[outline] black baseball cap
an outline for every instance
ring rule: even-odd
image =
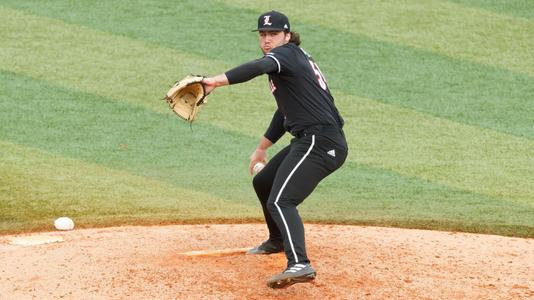
[[[252,31],[283,31],[290,32],[290,24],[287,16],[280,12],[274,10],[269,12],[263,13],[258,19],[258,25],[257,29]]]

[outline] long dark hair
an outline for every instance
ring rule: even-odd
[[[296,32],[290,31],[292,32],[289,32],[291,35],[289,42],[289,43],[293,43],[298,46],[301,44],[300,34]]]

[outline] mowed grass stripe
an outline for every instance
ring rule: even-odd
[[[239,9],[211,0],[201,1],[192,0],[170,1],[148,0],[112,1],[79,1],[59,0],[47,3],[39,0],[20,1],[16,0],[3,0],[2,5],[33,14],[61,20],[71,24],[83,25],[95,29],[148,42],[170,48],[178,49],[206,57],[237,63],[242,62],[244,55],[249,59],[257,57],[260,52],[257,42],[257,34],[252,32],[257,17],[254,11]]]
[[[504,1],[500,0],[447,0],[464,6],[478,8],[495,12],[501,14],[507,14],[516,17],[520,17],[529,19],[534,21],[534,2],[529,0],[508,0]]]
[[[316,57],[332,88],[356,95],[389,103],[457,121],[534,139],[534,130],[533,126],[534,102],[528,100],[534,96],[534,77],[458,59],[389,42],[384,42],[371,38],[305,22],[296,19],[292,26],[303,35],[305,49]],[[32,13],[60,19],[73,24],[78,24],[170,48],[195,54],[198,59],[211,59],[213,65],[229,67],[259,56],[256,35],[246,29],[253,27],[258,13],[252,10],[238,9],[219,2],[208,1],[208,4],[191,1],[177,3],[153,1],[145,1],[132,6],[131,3],[103,2],[96,5],[91,2],[56,1],[52,4],[39,1],[8,1],[9,5]],[[272,99],[266,96],[264,79],[258,79],[261,83],[260,93],[247,93],[247,102],[258,100],[259,109],[266,110],[265,103],[272,104]],[[204,47],[205,28],[209,28],[210,47]],[[179,23],[172,11],[188,12],[181,15]],[[235,98],[224,89],[225,98]],[[117,51],[123,51],[121,45],[113,44]],[[218,122],[226,123],[224,119],[214,116]],[[247,89],[238,88],[240,93],[246,93]],[[148,61],[141,64],[151,64],[155,62]],[[239,119],[241,114],[232,114]],[[153,16],[158,16],[155,24]],[[183,69],[182,73],[192,72]]]
[[[436,229],[451,231],[462,231],[519,236],[534,236],[534,206],[532,202],[520,203],[477,194],[471,191],[455,189],[444,185],[426,181],[416,177],[400,176],[397,172],[383,170],[348,161],[345,166],[323,182],[299,210],[305,219],[312,219],[318,222],[328,222],[335,219],[337,223],[353,224],[356,219],[356,224],[413,228]],[[346,188],[349,183],[350,189]]]
[[[341,111],[344,111],[350,146],[352,150],[351,161],[379,168],[393,171],[406,176],[420,178],[445,185],[454,189],[464,190],[499,198],[534,205],[534,141],[476,127],[459,124],[446,119],[437,118],[410,110],[387,105],[368,99],[337,93],[338,101]]]
[[[397,43],[442,54],[456,58],[464,59],[534,76],[534,57],[531,52],[534,47],[534,21],[471,8],[449,2],[437,0],[364,1],[335,1],[335,6],[332,2],[303,0],[293,1],[282,5],[273,1],[255,0],[221,0],[225,3],[233,5],[237,8],[247,8],[262,12],[267,11],[275,7],[285,12],[294,19],[324,26],[348,33],[363,35],[373,38]]]
[[[257,210],[248,206],[228,201],[203,192],[180,188],[151,179],[112,169],[85,161],[54,155],[41,150],[0,140],[0,176],[2,184],[0,188],[0,233],[24,231],[51,228],[54,219],[65,215],[74,219],[79,227],[102,226],[133,223],[156,224],[163,222],[206,222],[212,220],[234,220],[259,219]]]
[[[200,73],[223,69],[223,65],[182,51],[165,49],[142,41],[138,41],[104,32],[94,30],[81,26],[73,26],[57,20],[35,16],[0,6],[0,15],[2,22],[0,56],[0,68],[34,77],[95,94],[163,111],[164,107],[159,100],[167,89],[174,83],[171,79],[185,76],[184,72]]]
[[[205,197],[221,200],[217,219],[251,220],[261,212],[250,185],[250,178],[245,173],[246,161],[238,162],[248,154],[240,150],[254,146],[247,144],[250,139],[201,124],[192,132],[172,129],[176,124],[175,119],[141,107],[132,107],[125,103],[59,88],[44,82],[0,71],[0,83],[5,87],[0,97],[0,118],[6,125],[0,133],[0,139],[8,140],[26,148],[37,148],[51,154],[52,159],[26,160],[24,155],[10,159],[10,164],[16,164],[16,159],[28,175],[37,178],[49,178],[48,173],[55,170],[69,183],[59,187],[60,180],[45,180],[32,185],[46,190],[47,199],[59,198],[78,197],[75,191],[81,191],[80,198],[85,199],[85,189],[97,189],[88,193],[98,198],[116,197],[118,201],[130,201],[128,192],[137,193],[135,189],[124,193],[122,183],[113,191],[116,181],[110,183],[104,171],[113,170],[112,174],[123,174],[147,180],[142,184],[157,182],[171,191],[149,190],[133,199],[132,211],[109,210],[110,220],[135,222],[137,214],[146,216],[147,222],[158,220],[180,221],[180,214],[173,209],[177,202],[189,201],[192,206],[203,203]],[[531,237],[534,225],[530,217],[533,212],[532,205],[503,200],[449,187],[383,170],[348,162],[342,169],[326,179],[299,210],[307,222],[317,222],[377,225],[471,231]],[[31,202],[11,202],[5,209],[12,229],[25,221],[13,220],[12,216],[28,210],[33,218],[33,210],[41,201],[33,197]],[[24,198],[26,180],[7,181],[6,195],[11,195],[11,199]],[[69,160],[82,164],[79,172],[95,174],[82,181],[75,175],[71,180],[63,165],[70,165]],[[85,224],[106,223],[105,216],[90,214],[90,207],[79,213],[88,215],[84,220]],[[50,210],[60,211],[64,202],[50,202]],[[103,176],[103,187],[108,196],[97,194],[102,191],[98,184],[98,176]],[[102,172],[87,171],[83,164],[100,167]],[[137,207],[137,201],[145,197],[149,193],[145,203],[147,207]],[[192,211],[189,218],[204,218],[205,214]],[[179,192],[183,189],[201,192],[195,195]],[[235,210],[228,203],[240,203],[242,209]],[[50,225],[46,215],[40,222],[45,226]],[[166,215],[158,207],[171,207]],[[212,209],[208,205],[208,215],[213,217]],[[99,206],[99,201],[85,203]],[[154,198],[156,209],[150,209]],[[82,186],[70,186],[72,181]],[[167,197],[168,194],[176,194],[176,198]],[[220,141],[217,136],[226,137]],[[8,165],[4,170],[12,170]]]
[[[92,75],[96,82],[93,82],[92,85],[88,86],[87,91],[88,89],[90,93],[93,89],[107,94],[110,94],[110,98],[121,99],[122,95],[120,91],[122,88],[122,86],[118,88],[119,90],[118,94],[113,88],[107,89],[110,86],[105,84],[108,82],[105,78],[111,74],[108,73],[102,73],[104,74],[98,72],[99,68],[95,68],[88,70],[94,72],[95,72],[99,75]],[[492,159],[492,157],[484,157],[479,158],[481,161],[486,162],[485,165],[488,165],[488,170],[495,170],[489,174],[495,178],[499,178],[501,172],[499,171],[502,167],[500,162],[503,160],[499,158],[498,160]],[[37,17],[27,16],[28,24],[34,22],[36,27],[37,32],[39,28],[45,28],[48,24],[45,22],[50,22],[56,24],[56,21],[50,21],[49,19]],[[92,42],[96,42],[100,41],[99,38],[100,33],[93,31],[89,30],[85,30],[82,32],[87,39],[90,39],[92,34],[94,36]],[[25,69],[21,70],[19,65],[12,67],[13,71],[17,72],[18,71],[23,71],[23,73],[29,73],[35,76],[35,72],[32,68],[33,64],[27,64]],[[358,135],[358,132],[352,132],[349,126],[347,130],[350,142],[358,140],[356,139],[360,139],[363,137]],[[399,159],[399,155],[396,153],[391,153],[387,160],[394,166]],[[448,170],[450,171],[445,171],[443,175],[437,176],[436,177],[437,180],[443,176],[448,176],[455,179],[457,170]],[[483,153],[487,152],[484,150],[485,145],[478,144],[473,146],[476,152],[485,154]],[[248,128],[244,128],[243,123],[235,124],[235,123],[231,125],[239,131],[244,130],[248,130]],[[138,95],[137,98],[132,98],[136,95],[132,95],[132,97],[127,100],[142,103],[147,99],[143,97],[141,100]],[[473,136],[459,136],[458,138],[461,140],[471,140]],[[72,86],[79,89],[80,83],[73,79]],[[119,72],[123,69],[121,65],[115,65],[114,71]],[[68,79],[73,78],[77,78],[76,76],[70,77],[65,76],[63,84],[69,83]],[[474,177],[477,179],[471,181],[477,182],[475,186],[479,186],[477,180],[485,177],[482,175]],[[441,126],[440,123],[441,121],[439,119],[435,122],[433,122],[433,126]],[[510,192],[505,194],[514,194],[515,188],[507,186],[506,189],[512,188]],[[502,142],[502,146],[513,142],[503,141],[501,138],[497,140]],[[410,170],[410,166],[404,166],[405,172],[414,172]],[[427,150],[427,156],[431,157],[436,153],[431,151],[429,153]],[[354,161],[359,161],[351,156],[353,155],[359,155],[356,153],[351,155],[350,159]],[[235,102],[241,100],[246,101],[246,99],[238,98],[237,94]],[[118,46],[112,43],[112,40],[107,39],[106,41],[113,45],[110,46]],[[432,133],[435,129],[431,127],[430,126],[427,130]],[[4,62],[2,67],[10,66],[8,62]],[[474,171],[468,170],[464,170],[463,172],[469,174]],[[254,127],[255,122],[248,122],[251,126],[246,127]],[[372,122],[372,124],[376,124],[376,122],[380,122],[381,118]],[[217,112],[222,114],[220,115],[224,115],[224,109]],[[524,154],[518,157],[525,157],[525,155],[528,155],[528,150],[527,153],[522,153]],[[64,25],[58,25],[56,26],[63,27],[61,26],[71,27],[71,26],[63,24]],[[123,42],[128,39],[118,38],[118,39]],[[387,168],[388,166],[381,163],[380,166]],[[486,187],[483,186],[482,188],[475,188],[479,190],[481,189],[484,190]],[[108,37],[108,35],[103,32],[102,36]],[[136,65],[145,66],[140,61],[140,64],[134,64]],[[137,45],[137,41],[133,41],[133,45]],[[104,78],[105,79],[97,82],[96,79],[100,79]],[[264,123],[261,125],[255,125],[263,128]],[[76,26],[76,30],[84,30],[77,27]],[[104,85],[104,88],[100,88],[100,84]],[[510,137],[511,140],[514,141],[516,138]],[[137,88],[141,89],[138,84],[133,86],[137,86]],[[487,193],[494,194],[491,190]],[[40,24],[40,21],[42,21],[46,24]],[[233,93],[231,89],[229,89],[229,93]],[[481,170],[476,170],[475,173],[476,174]],[[432,180],[431,177],[426,177],[427,179]],[[37,69],[41,68],[41,66],[36,66]],[[69,31],[66,29],[61,29],[64,31]],[[68,70],[67,66],[64,66],[65,69]],[[228,119],[227,114],[224,119]],[[390,108],[394,111],[395,111],[395,108]],[[118,51],[117,47],[113,48]],[[466,169],[472,168],[470,167],[466,167]],[[416,172],[413,176],[417,176]],[[518,197],[523,199],[523,196]],[[88,59],[91,60],[97,60],[95,59]],[[412,162],[417,160],[413,159]],[[262,89],[266,89],[263,86]],[[448,130],[446,127],[444,130]],[[484,169],[482,172],[486,172]],[[132,46],[128,44],[127,46]],[[167,50],[169,52],[173,51]],[[225,125],[229,123],[228,121]],[[403,127],[398,127],[401,129]],[[485,132],[484,130],[480,132]]]

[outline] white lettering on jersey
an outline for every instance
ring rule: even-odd
[[[272,25],[272,23],[268,21],[270,21],[270,15],[266,15],[268,16],[264,16],[264,25],[270,25],[268,26]]]
[[[323,90],[327,90],[327,85],[326,80],[324,76],[320,70],[318,66],[315,62],[310,59],[309,62],[317,78],[318,82],[320,86]]]
[[[318,82],[320,86],[323,90],[327,90],[327,85],[326,80],[324,76],[316,63],[312,60],[311,55],[308,54],[304,49],[299,47],[299,48],[308,58],[308,60],[317,78]]]

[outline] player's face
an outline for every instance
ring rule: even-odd
[[[259,41],[260,47],[264,54],[279,46],[286,44],[289,40],[291,35],[282,31],[259,31]]]

